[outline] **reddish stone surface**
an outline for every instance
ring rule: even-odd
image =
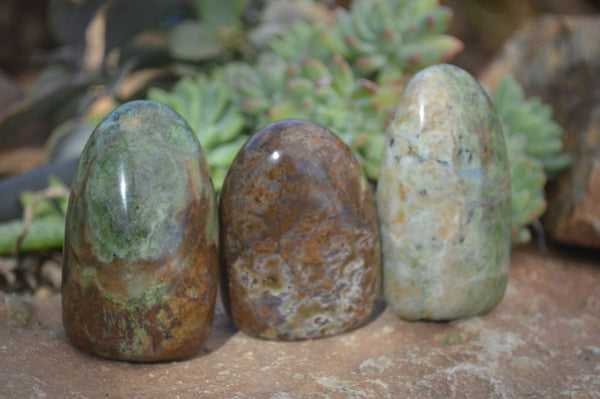
[[[203,350],[198,356],[181,361],[149,364],[137,364],[105,360],[79,351],[69,344],[60,321],[60,297],[31,300],[34,315],[26,328],[19,328],[4,320],[0,320],[0,379],[2,386],[0,396],[10,398],[44,397],[53,398],[166,398],[392,398],[413,397],[466,398],[600,398],[600,270],[597,252],[585,254],[553,250],[547,254],[539,253],[536,248],[526,247],[513,252],[506,296],[497,308],[488,315],[446,323],[436,322],[406,322],[399,319],[381,301],[373,318],[364,326],[348,333],[322,339],[291,342],[273,342],[252,338],[234,328],[221,307],[217,306],[214,325]]]
[[[223,185],[220,207],[221,245],[229,290],[231,315],[236,326],[251,335],[271,339],[289,340],[322,337],[350,330],[366,322],[374,309],[380,290],[381,279],[379,237],[373,195],[355,155],[339,138],[326,129],[314,123],[296,120],[287,120],[275,123],[256,133],[244,146],[232,164]]]

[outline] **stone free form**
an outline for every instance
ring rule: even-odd
[[[511,246],[510,173],[501,123],[488,97],[473,77],[460,68],[449,65],[437,65],[425,69],[411,79],[398,104],[386,138],[377,190],[377,201],[383,253],[384,294],[388,303],[398,316],[410,320],[422,319],[445,320],[471,316],[489,312],[499,303],[505,291]]]
[[[71,342],[80,349],[108,358],[132,361],[160,361],[192,355],[201,348],[210,330],[218,281],[218,240],[216,199],[208,168],[196,135],[173,110],[156,102],[138,101],[121,106],[102,121],[92,134],[81,156],[73,179],[67,217],[63,268],[62,307],[64,328]]]
[[[236,326],[249,335],[270,339],[289,340],[316,338],[340,333],[356,327],[367,321],[373,310],[380,291],[380,248],[374,201],[367,181],[352,151],[335,135],[323,127],[310,122],[295,120],[285,120],[273,124],[256,133],[242,148],[230,168],[221,193],[220,216],[225,284],[223,289],[228,310]]]

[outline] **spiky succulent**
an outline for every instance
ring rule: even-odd
[[[398,75],[415,72],[427,66],[448,60],[464,47],[459,40],[444,33],[452,16],[451,10],[444,6],[440,6],[438,0],[410,0],[406,1],[388,0],[364,0],[352,2],[350,10],[339,8],[336,12],[335,22],[330,25],[323,23],[314,27],[304,22],[298,22],[286,34],[270,43],[270,48],[289,61],[309,56],[325,61],[333,54],[338,54],[346,60],[360,77],[373,77],[379,75]]]
[[[299,118],[311,120],[332,129],[356,152],[367,176],[373,180],[377,179],[384,136],[391,112],[402,90],[402,77],[430,64],[442,61],[455,54],[463,46],[458,40],[443,34],[451,14],[447,8],[439,6],[437,1],[421,0],[398,2],[391,0],[364,0],[353,2],[350,11],[338,10],[333,24],[297,22],[284,34],[272,40],[268,46],[272,52],[262,54],[256,63],[231,63],[216,72],[212,78],[228,86],[232,104],[236,104],[245,119],[246,132],[250,133],[271,122],[285,118]],[[513,212],[513,242],[524,242],[530,239],[528,225],[542,215],[545,210],[544,187],[546,178],[568,165],[568,158],[562,154],[561,128],[551,119],[551,109],[535,98],[526,99],[522,89],[512,78],[506,77],[500,82],[493,99],[503,122],[511,165]],[[219,183],[227,167],[220,166],[215,179]],[[205,146],[211,158],[211,150],[218,154],[222,150],[218,146]]]
[[[363,0],[353,2],[350,10],[338,9],[333,24],[297,22],[284,34],[271,40],[268,46],[274,53],[263,54],[254,66],[241,63],[228,66],[224,72],[226,79],[233,87],[243,110],[258,127],[283,118],[297,118],[308,119],[328,127],[340,136],[357,154],[368,177],[374,180],[378,177],[379,164],[387,122],[402,90],[402,76],[428,65],[448,59],[462,48],[462,43],[453,37],[441,34],[446,29],[451,11],[432,0],[415,0],[399,2],[395,0]]]
[[[170,92],[155,88],[149,89],[148,98],[165,104],[177,111],[188,123],[197,134],[207,158],[216,190],[219,191],[229,166],[239,149],[248,138],[242,134],[245,121],[238,106],[233,100],[233,96],[228,85],[221,79],[210,79],[206,76],[200,75],[196,77],[186,77],[179,81]]]
[[[321,32],[322,40],[329,49],[342,55],[352,63],[361,74],[368,75],[374,72],[414,72],[427,66],[448,60],[462,48],[462,44],[458,39],[444,34],[452,14],[449,8],[440,5],[437,0],[398,1],[394,0],[372,0],[354,2],[349,12],[342,9],[338,11],[336,22],[332,27]]]
[[[493,96],[493,102],[502,122],[506,139],[511,172],[513,242],[518,243],[530,241],[530,233],[527,226],[540,217],[546,209],[546,203],[544,191],[547,175],[551,177],[571,163],[569,157],[562,153],[563,145],[561,138],[562,128],[552,120],[552,108],[548,105],[544,104],[536,97],[526,98],[522,88],[512,76],[506,75],[500,81]]]
[[[500,81],[497,87],[494,98],[495,107],[501,116],[506,135],[512,139],[522,142],[524,151],[530,156],[537,158],[541,161],[544,171],[552,177],[569,165],[571,161],[568,155],[563,153],[563,144],[561,138],[563,130],[552,118],[552,106],[542,103],[540,99],[536,97],[527,98],[522,88],[512,75],[505,75]]]
[[[327,127],[336,133],[354,150],[361,161],[368,178],[377,179],[384,135],[392,107],[400,93],[400,86],[393,86],[397,91],[391,96],[384,90],[380,90],[374,82],[356,78],[348,63],[338,55],[334,55],[328,65],[315,58],[305,58],[298,63],[288,64],[275,54],[268,54],[261,58],[254,69],[243,64],[229,67],[224,73],[234,92],[239,93],[242,110],[256,123],[257,128],[271,122],[287,118],[296,118],[310,120]],[[391,97],[393,101],[385,103]]]

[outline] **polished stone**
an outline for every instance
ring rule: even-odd
[[[289,340],[315,338],[344,332],[366,322],[373,310],[380,291],[380,250],[374,200],[367,181],[352,151],[336,136],[326,129],[313,123],[287,119],[268,126],[254,135],[241,150],[231,166],[223,186],[220,205],[221,238],[227,282],[224,290],[230,313],[236,326],[248,334],[269,339]]]
[[[407,319],[454,319],[489,312],[500,302],[505,290],[510,252],[510,228],[511,222],[509,165],[500,121],[487,96],[472,76],[455,66],[437,65],[424,70],[412,78],[398,104],[387,134],[377,191],[377,200],[383,252],[384,293],[387,301],[398,316]]]
[[[72,343],[81,349],[108,358],[136,361],[153,361],[184,357],[195,353],[203,344],[210,330],[218,281],[218,227],[215,195],[207,165],[195,134],[174,111],[156,102],[139,101],[122,105],[101,122],[90,138],[82,154],[73,179],[66,225],[63,273],[63,321],[65,330]]]

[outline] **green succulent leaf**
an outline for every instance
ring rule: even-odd
[[[51,214],[33,220],[28,226],[27,233],[24,237],[19,248],[20,252],[29,252],[47,249],[54,249],[59,248],[63,245],[65,222],[65,215]],[[24,228],[24,222],[20,219],[11,221],[0,223],[0,255],[6,255],[13,254],[17,248],[17,240]]]
[[[569,157],[563,153],[562,128],[552,118],[552,110],[550,106],[542,103],[538,98],[526,98],[523,89],[511,75],[506,75],[500,81],[493,96],[493,102],[502,122],[507,145],[511,176],[513,242],[518,243],[530,241],[530,233],[527,226],[542,216],[546,208],[544,186],[548,177],[552,178],[560,171],[567,167],[570,163]]]
[[[338,9],[335,23],[330,27],[325,27],[321,35],[323,45],[333,52],[342,54],[359,74],[364,77],[369,77],[385,69],[394,70],[398,73],[412,73],[426,66],[445,61],[463,49],[463,45],[458,39],[444,34],[452,15],[451,10],[435,1],[414,0],[410,1],[382,0],[363,0],[353,2],[350,10]]]
[[[65,221],[68,203],[68,190],[58,178],[50,175],[48,188],[39,192],[25,191],[20,194],[20,202],[25,210],[25,215],[29,214],[29,218],[25,217],[20,220],[14,220],[0,223],[0,255],[14,254],[17,249],[19,237],[23,236],[18,248],[19,252],[28,252],[49,249],[60,248],[63,244]]]
[[[294,118],[310,120],[325,126],[333,131],[353,149],[362,163],[368,178],[375,180],[378,175],[383,140],[391,110],[401,92],[401,86],[389,85],[388,90],[396,89],[395,93],[388,92],[386,96],[395,98],[383,104],[379,89],[376,83],[357,76],[344,58],[339,55],[333,55],[331,59],[321,60],[311,57],[306,57],[298,61],[287,62],[276,54],[269,53],[262,56],[254,69],[242,64],[227,67],[224,73],[232,87],[232,92],[238,93],[242,111],[248,115],[255,123],[253,131],[269,123],[286,118]]]
[[[241,111],[239,104],[234,101],[234,96],[229,85],[224,81],[222,76],[218,75],[210,78],[205,75],[182,78],[170,91],[155,88],[149,89],[148,98],[162,103],[172,108],[184,118],[196,133],[205,152],[216,190],[220,189],[227,170],[233,158],[247,137],[243,134],[245,119]]]
[[[292,69],[284,59],[275,53],[263,53],[254,65],[240,62],[230,63],[217,73],[219,77],[230,86],[230,92],[246,119],[246,123],[250,130],[254,131],[270,122],[269,112],[270,108],[283,102]]]
[[[304,21],[298,21],[291,25],[290,29],[283,34],[270,40],[267,47],[285,60],[289,62],[301,59],[308,56],[317,56],[324,57],[329,54],[329,50],[323,45],[319,39],[319,30],[314,25],[322,26],[316,22],[310,24]]]
[[[438,1],[422,0],[399,1],[395,0],[358,0],[353,2],[349,10],[338,8],[334,24],[297,22],[286,32],[269,43],[269,48],[288,62],[298,62],[307,57],[329,62],[333,54],[341,55],[360,77],[373,77],[384,70],[392,70],[396,74],[412,73],[426,66],[445,61],[463,49],[462,43],[456,38],[443,34],[452,16],[451,9],[439,5]]]
[[[552,109],[550,105],[543,104],[538,97],[527,98],[518,82],[510,75],[506,75],[499,81],[494,98],[494,104],[502,119],[506,135],[512,137],[522,137],[525,143],[524,150],[527,154],[536,158],[542,162],[545,171],[551,178],[570,164],[568,156],[562,153],[563,145],[561,137],[563,130],[552,118]]]
[[[284,33],[272,39],[267,46],[272,52],[262,53],[254,64],[230,63],[218,73],[230,86],[234,98],[246,120],[248,131],[254,131],[274,121],[286,118],[308,119],[327,127],[338,134],[356,153],[368,177],[375,180],[378,175],[383,138],[394,107],[402,90],[402,84],[396,83],[397,78],[428,65],[448,59],[463,47],[457,39],[443,34],[451,17],[451,11],[434,0],[415,0],[399,2],[395,0],[358,0],[352,3],[350,10],[336,10],[334,23],[297,21]]]

